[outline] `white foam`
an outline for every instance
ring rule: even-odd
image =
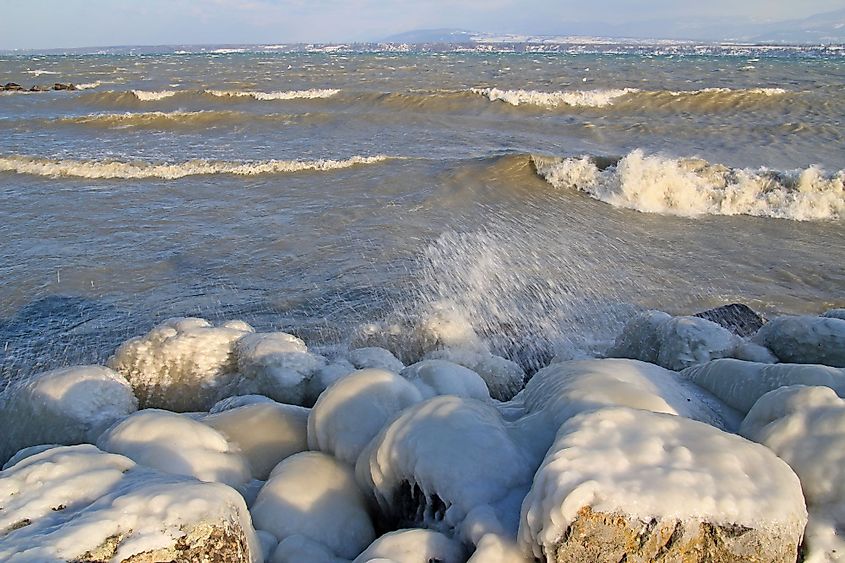
[[[132,94],[140,101],[156,101],[168,98],[174,96],[181,92],[172,90],[162,91],[132,90]]]
[[[719,87],[713,87],[696,90],[668,91],[670,95],[677,96],[682,96],[706,94],[743,94],[767,96],[769,97],[783,95],[789,93],[786,89],[774,87],[763,87],[747,89],[738,89]]]
[[[762,169],[735,169],[693,158],[675,158],[646,154],[640,149],[631,152],[617,163],[602,170],[588,157],[557,159],[533,157],[537,173],[558,189],[577,189],[611,205],[646,212],[686,216],[713,215],[749,215],[800,220],[835,220],[845,215],[845,169],[831,175],[815,165],[802,170],[779,172]]]
[[[563,105],[575,107],[605,107],[613,104],[616,99],[639,90],[630,88],[618,89],[603,89],[545,92],[529,90],[503,90],[496,88],[472,88],[471,92],[487,97],[492,101],[500,100],[514,106],[525,105],[530,105],[546,107],[553,107]]]
[[[215,161],[201,159],[182,162],[157,164],[142,162],[131,162],[86,160],[60,160],[37,157],[15,156],[0,157],[0,172],[11,172],[50,177],[74,177],[96,179],[140,179],[151,178],[174,179],[197,175],[227,174],[245,176],[288,173],[306,171],[326,171],[382,162],[390,158],[384,155],[368,156],[354,156],[344,160],[323,159],[313,160],[274,160],[251,162],[237,162]]]
[[[338,89],[309,89],[305,90],[277,91],[270,92],[230,90],[205,90],[205,93],[219,97],[251,97],[260,101],[282,100],[305,99],[320,99],[332,97],[341,91]]]
[[[75,86],[77,90],[81,90],[92,89],[96,88],[102,85],[102,81],[94,81],[96,82],[86,83],[76,84]]]

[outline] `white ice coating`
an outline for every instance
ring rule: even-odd
[[[348,360],[353,364],[356,369],[376,368],[383,369],[398,373],[406,366],[388,350],[378,347],[366,347],[353,350],[348,354]]]
[[[266,560],[269,563],[349,563],[349,559],[337,557],[331,550],[324,545],[305,536],[301,535],[291,535],[278,543],[276,548]]]
[[[735,169],[694,158],[674,158],[656,155],[647,155],[641,150],[634,150],[617,163],[601,170],[590,157],[555,159],[537,157],[533,159],[538,174],[557,189],[577,189],[611,205],[646,212],[686,216],[713,215],[749,215],[800,220],[835,220],[845,216],[845,170],[828,174],[815,165],[798,171],[778,172],[766,170]]]
[[[821,317],[811,316],[785,316],[774,319],[762,327],[753,337],[754,341],[769,348],[781,361],[806,364],[821,364],[845,368],[845,319],[838,318],[835,314]]]
[[[356,463],[360,454],[368,444],[394,416],[406,408],[423,400],[421,393],[413,384],[391,371],[380,369],[364,369],[353,373],[334,384],[321,394],[308,417],[308,446],[314,450],[320,450],[352,465]]]
[[[253,479],[266,480],[274,467],[280,462],[291,455],[308,449],[307,430],[309,409],[297,406],[272,402],[262,402],[242,406],[206,416],[200,421],[221,433],[247,460],[252,471]]]
[[[356,370],[354,366],[348,361],[344,359],[336,359],[330,363],[317,369],[311,376],[308,381],[306,387],[306,392],[308,404],[313,404],[326,389],[336,382],[344,378]]]
[[[461,544],[441,533],[435,531],[423,529],[402,529],[385,534],[374,541],[366,550],[353,560],[353,563],[366,563],[375,559],[385,559],[400,563],[464,563],[466,559],[463,548]]]
[[[251,511],[255,528],[271,532],[282,544],[288,536],[300,535],[324,545],[339,557],[352,559],[364,550],[376,537],[368,514],[364,495],[356,483],[353,471],[349,466],[328,455],[318,452],[302,452],[286,459],[275,468],[266,484],[260,491]]]
[[[340,89],[309,89],[305,90],[275,91],[271,92],[228,90],[206,90],[205,93],[219,97],[250,97],[256,100],[263,101],[305,99],[322,99],[332,97],[340,93]]]
[[[835,318],[845,320],[845,308],[835,308],[827,311],[820,316],[830,318]]]
[[[139,161],[131,162],[108,160],[100,160],[48,159],[35,156],[9,155],[0,157],[0,172],[11,172],[50,177],[73,177],[95,179],[140,179],[157,178],[172,180],[189,176],[227,174],[241,176],[293,173],[307,171],[328,171],[383,162],[389,158],[385,156],[355,156],[342,160],[328,159],[306,160],[272,160],[249,162],[233,162],[199,159],[173,163],[152,163]]]
[[[401,371],[400,375],[416,387],[424,398],[429,398],[439,395],[451,395],[476,399],[482,401],[490,401],[490,395],[487,385],[480,375],[470,369],[446,360],[429,359],[411,365]]]
[[[706,364],[689,368],[683,371],[681,375],[714,394],[728,405],[743,413],[748,413],[757,400],[768,392],[784,386],[799,385],[825,386],[831,388],[840,396],[845,396],[845,369],[809,364],[769,364],[750,362],[734,359],[719,359]]]
[[[123,343],[108,360],[108,365],[126,377],[132,386],[143,407],[153,407],[179,411],[205,411],[229,391],[234,382],[236,367],[234,352],[234,343],[248,333],[246,324],[214,327],[202,318],[172,318],[158,325],[145,335],[133,338]]]
[[[0,426],[3,436],[0,442],[0,462],[4,462],[19,450],[25,447],[48,443],[63,444],[67,445],[93,441],[100,433],[117,420],[137,410],[138,404],[127,381],[113,370],[100,366],[75,366],[50,371],[14,382],[0,396]]]
[[[28,458],[0,474],[0,560],[11,562],[52,562],[77,560],[87,552],[99,547],[112,537],[120,538],[115,560],[120,561],[145,551],[171,547],[195,525],[216,525],[244,535],[249,551],[245,556],[252,563],[260,562],[260,551],[244,501],[233,488],[215,483],[202,483],[189,478],[163,474],[137,465],[126,457],[102,452],[90,444],[54,448]]]
[[[253,394],[247,395],[238,395],[222,399],[213,405],[209,411],[210,415],[248,405],[263,403],[275,403],[277,402],[263,395]]]
[[[97,446],[102,450],[127,456],[136,462],[166,473],[191,476],[202,481],[224,483],[234,487],[242,487],[251,480],[250,466],[245,457],[229,444],[225,436],[211,427],[180,414],[154,409],[148,409],[134,413],[102,434],[97,441]]]
[[[503,90],[496,88],[473,88],[470,92],[487,97],[491,101],[500,100],[514,106],[529,105],[552,108],[558,106],[585,107],[597,108],[609,106],[619,98],[639,91],[634,88],[582,90],[544,92],[529,90]]]
[[[810,518],[806,534],[807,562],[839,561],[845,554],[845,539],[841,532],[845,524],[845,401],[827,387],[790,386],[777,389],[762,396],[749,412],[740,429],[742,435],[767,446],[790,465],[799,477],[807,502]]]
[[[259,393],[280,402],[294,404],[305,404],[308,394],[308,381],[316,371],[327,364],[325,357],[310,353],[302,340],[292,335],[282,332],[250,334],[238,341],[236,348],[238,369],[240,376],[237,386],[239,394]]]
[[[390,513],[397,493],[403,485],[419,486],[430,509],[435,495],[447,506],[441,520],[436,517],[428,524],[445,529],[459,527],[466,516],[473,508],[485,505],[495,506],[508,500],[509,495],[522,498],[536,466],[532,455],[516,442],[509,427],[493,407],[478,401],[451,396],[439,396],[406,409],[370,443],[358,459],[356,475],[362,487],[373,491],[383,511]]]
[[[544,411],[555,420],[554,429],[576,414],[605,407],[620,406],[676,415],[704,422],[723,429],[734,429],[739,423],[739,417],[708,392],[690,383],[676,373],[655,365],[635,360],[619,359],[595,359],[564,362],[550,365],[536,373],[520,396],[527,413],[534,413]]]
[[[591,507],[593,511],[609,514],[621,514],[647,522],[652,519],[702,520],[713,524],[738,525],[756,529],[766,529],[797,539],[801,537],[807,515],[799,481],[791,469],[767,448],[702,423],[677,416],[619,407],[585,413],[569,420],[560,428],[556,440],[535,476],[531,490],[523,502],[519,538],[524,550],[539,557],[552,553],[581,508]]]

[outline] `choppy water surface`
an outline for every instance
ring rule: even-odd
[[[482,333],[588,346],[608,340],[633,308],[658,307],[676,314],[739,299],[767,313],[815,312],[845,303],[844,172],[845,59],[839,50],[729,49],[710,51],[640,47],[630,51],[533,53],[305,51],[0,55],[0,83],[72,82],[85,88],[74,92],[0,93],[0,276],[0,358],[4,377],[77,362],[102,360],[121,341],[172,315],[197,315],[212,319],[241,318],[260,328],[278,327],[300,335],[313,345],[342,345],[365,323],[419,312],[442,303],[468,317]]]

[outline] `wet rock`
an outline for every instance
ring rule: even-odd
[[[753,338],[754,342],[768,348],[783,362],[803,364],[820,364],[837,367],[845,367],[845,320],[834,317],[796,316],[785,316],[772,320],[759,330]]]
[[[2,88],[2,90],[7,91],[23,91],[24,89],[21,85],[11,82],[7,82]]]
[[[52,86],[52,90],[57,91],[73,91],[77,89],[74,84],[70,83],[56,83]]]
[[[720,325],[735,334],[741,337],[749,337],[755,333],[767,322],[766,319],[756,313],[749,307],[743,304],[733,303],[697,313],[691,316],[705,319]]]
[[[31,92],[45,92],[50,90],[47,86],[39,85],[34,85],[28,90]]]

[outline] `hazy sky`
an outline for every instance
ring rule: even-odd
[[[414,0],[0,0],[0,49],[165,44],[314,42],[377,40],[396,33],[423,28],[457,28],[479,31],[544,34],[572,33],[582,29],[589,35],[606,24],[614,30],[632,29],[632,35],[663,30],[677,30],[711,20],[741,25],[802,17],[845,7],[844,0]]]

